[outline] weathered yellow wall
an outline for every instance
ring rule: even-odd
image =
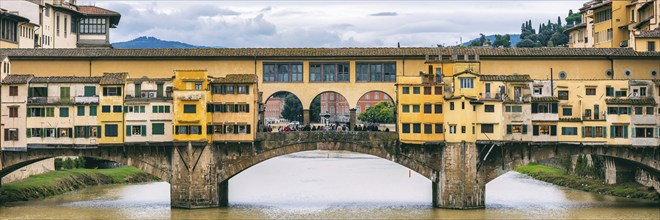
[[[203,70],[177,70],[175,74],[175,78],[173,82],[174,91],[173,104],[174,108],[172,113],[174,117],[174,133],[173,137],[175,141],[192,141],[207,140],[206,127],[208,118],[206,112],[206,104],[209,98],[210,94],[208,90],[208,85],[207,72]],[[176,125],[188,125],[201,126],[201,133],[196,135],[176,134]],[[193,103],[196,107],[196,113],[184,113],[184,105]],[[202,82],[202,90],[194,90],[194,82]],[[198,100],[184,100],[186,96],[187,98],[192,96],[197,96]]]

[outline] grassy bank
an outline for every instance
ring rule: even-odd
[[[90,186],[100,185],[132,183],[147,182],[157,180],[157,178],[142,171],[134,167],[125,166],[123,167],[108,169],[76,169],[55,171],[39,175],[35,175],[23,180],[2,185],[0,192],[0,203],[19,201],[24,201],[56,195]]]
[[[601,194],[632,198],[645,199],[660,202],[660,195],[655,190],[642,186],[635,182],[616,184],[610,185],[601,180],[594,179],[567,174],[564,170],[552,167],[536,164],[530,164],[530,165],[518,167],[515,171],[528,175],[536,179],[557,185],[579,190]]]

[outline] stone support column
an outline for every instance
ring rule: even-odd
[[[310,121],[310,110],[308,109],[303,109],[303,120],[302,124],[305,125],[312,123]]]
[[[199,143],[189,143],[176,143],[172,150],[172,164],[173,174],[170,182],[171,188],[171,206],[177,208],[201,208],[218,207],[222,205],[219,198],[221,194],[227,195],[225,191],[221,193],[218,188],[228,189],[217,182],[217,171],[213,157],[213,148],[205,142]]]
[[[349,130],[353,131],[356,124],[356,110],[355,108],[351,108],[349,111]]]
[[[604,157],[605,175],[605,182],[608,184],[613,184],[631,181],[635,180],[635,171],[632,167],[625,164],[612,158],[608,157]]]
[[[476,209],[485,207],[485,178],[481,178],[477,171],[478,153],[477,148],[475,143],[461,142],[463,143],[447,143],[443,152],[442,161],[443,161],[442,170],[434,173],[432,187],[432,197],[433,205],[438,208],[461,209]]]

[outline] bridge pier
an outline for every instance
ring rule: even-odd
[[[310,118],[310,109],[303,109],[303,119],[302,124],[303,126],[311,123]]]
[[[604,157],[605,175],[605,182],[608,184],[614,184],[631,181],[635,180],[635,171],[633,167],[627,165],[622,162],[610,157]]]
[[[432,186],[432,199],[434,207],[453,209],[476,209],[485,207],[485,186],[486,182],[481,180],[477,170],[478,153],[476,143],[461,142],[463,143],[447,143],[444,149],[442,157],[442,171],[435,171]]]
[[[205,142],[197,143],[188,142],[186,143],[175,143],[172,149],[172,164],[173,174],[170,182],[171,186],[171,206],[177,208],[189,208],[187,209],[218,207],[226,204],[227,188],[226,184],[217,182],[218,176],[213,155],[213,148]],[[220,199],[224,197],[224,201]]]
[[[351,108],[349,111],[349,130],[353,132],[356,125],[356,110],[355,108]]]

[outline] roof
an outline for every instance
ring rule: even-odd
[[[5,55],[0,55],[0,61],[6,60],[5,59],[9,56]]]
[[[479,55],[481,59],[492,57],[619,57],[660,57],[660,52],[638,52],[630,48],[567,48],[563,47],[541,48],[494,48],[472,47],[448,47],[444,48],[432,47],[420,47],[416,48],[199,48],[177,49],[47,49],[3,49],[5,54],[12,58],[41,58],[45,57],[52,58],[58,57],[67,58],[146,58],[150,57],[155,58],[232,58],[241,57],[251,59],[277,57],[402,57],[424,57],[428,55],[443,55],[458,54]]]
[[[653,17],[654,16],[651,16],[647,18],[640,21],[633,26],[634,28],[638,28],[642,25],[650,21]]]
[[[9,75],[5,77],[2,81],[2,84],[27,84],[34,76],[31,74],[9,74]]]
[[[654,79],[653,81],[656,85],[660,85],[660,79]]]
[[[35,77],[29,82],[32,83],[99,83],[102,77],[87,77],[67,76],[52,76],[48,77]]]
[[[481,81],[495,81],[514,82],[529,82],[533,81],[529,75],[481,75]]]
[[[606,104],[619,105],[656,105],[655,99],[651,97],[646,97],[644,98],[632,98],[634,99],[628,98],[616,98],[606,99]]]
[[[21,22],[29,22],[29,19],[12,13],[8,12],[4,10],[0,10],[0,16],[5,17],[7,17],[13,20],[15,20]]]
[[[559,102],[558,97],[531,97],[531,101],[534,102]]]
[[[95,6],[78,6],[78,12],[79,12],[84,15],[89,16],[105,16],[110,17],[110,24],[115,26],[118,24],[121,17],[121,14],[117,12],[102,8]]]
[[[585,23],[582,23],[575,25],[564,30],[564,33],[568,33],[574,30],[585,28],[586,28],[586,24]]]
[[[639,35],[636,35],[636,38],[660,38],[660,28],[657,28],[653,30],[642,30]]]
[[[464,98],[470,100],[475,101],[479,100],[475,97],[465,96],[466,95],[462,95],[458,96],[453,96],[445,98],[445,100],[454,100]]]
[[[600,2],[593,5],[588,9],[593,10],[594,10],[601,7],[609,5],[611,5],[612,1],[613,0],[604,0],[600,1]],[[596,2],[598,2],[597,0]]]
[[[128,74],[128,73],[123,72],[125,73],[104,73],[104,74],[99,83],[101,85],[124,85],[126,81]]]
[[[127,78],[126,81],[132,82],[136,82],[140,81],[145,82],[163,82],[172,81],[174,80],[170,77],[171,78],[152,78],[144,76],[140,78]]]
[[[224,77],[215,78],[212,82],[215,83],[257,83],[257,76],[254,74],[229,74]]]

